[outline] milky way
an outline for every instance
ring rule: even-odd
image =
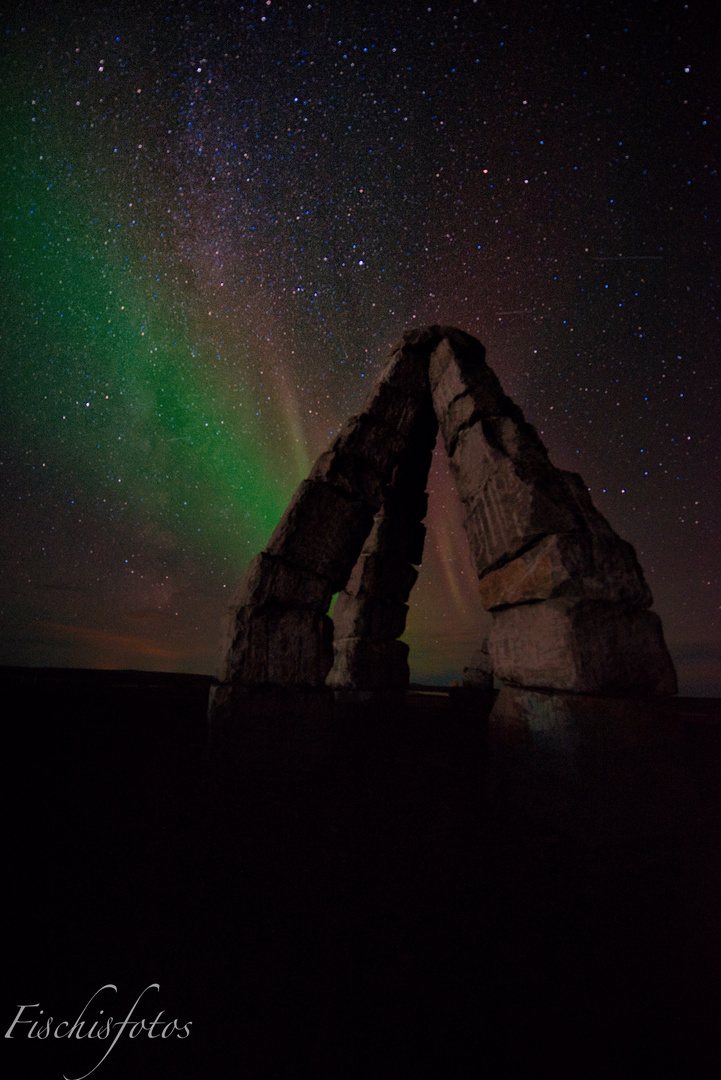
[[[557,466],[581,472],[598,507],[638,550],[686,693],[721,693],[717,311],[719,105],[715,27],[703,3],[404,3],[158,3],[90,9],[60,3],[24,5],[2,25],[2,451],[2,663],[214,671],[221,617],[250,558],[263,547],[294,489],[348,416],[359,409],[393,342],[409,324],[451,323],[480,336],[492,367],[543,437]],[[457,679],[485,626],[447,467],[438,449],[430,481],[429,539],[409,618],[412,677],[421,682]]]

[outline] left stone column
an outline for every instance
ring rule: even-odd
[[[296,687],[323,687],[333,660],[333,625],[326,613],[333,594],[343,586],[373,522],[374,508],[362,499],[328,484],[308,479],[300,485],[265,550],[252,561],[231,605],[220,685],[216,689],[213,701],[215,708],[237,688],[257,686]]]
[[[228,707],[237,691],[260,686],[323,688],[333,663],[333,624],[327,613],[332,596],[345,587],[384,500],[384,491],[405,449],[418,409],[418,400],[427,390],[427,354],[419,360],[405,342],[394,353],[360,416],[350,418],[328,451],[321,455],[307,479],[301,483],[265,549],[251,564],[234,598],[230,611],[220,681],[211,700],[211,714]],[[419,392],[408,399],[390,387],[408,364],[416,367]]]

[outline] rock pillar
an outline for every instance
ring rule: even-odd
[[[496,376],[486,364],[484,348],[475,339],[456,331],[445,335],[430,355],[429,372],[433,401],[459,495],[466,509],[465,526],[484,604],[495,620],[487,645],[495,676],[514,685],[596,694],[638,694],[675,693],[675,673],[665,645],[659,617],[647,609],[653,600],[631,545],[620,539],[594,505],[580,476],[554,468],[535,429],[526,422],[520,409],[504,393]]]
[[[348,421],[328,451],[320,455],[307,480],[301,483],[265,549],[252,562],[231,604],[220,684],[214,695],[215,708],[231,699],[236,688],[262,686],[323,688],[333,663],[333,625],[327,614],[332,596],[346,586],[366,540],[373,533],[357,573],[340,603],[340,621],[347,644],[338,662],[334,685],[367,685],[371,670],[376,684],[407,683],[406,646],[394,641],[405,625],[405,602],[416,575],[408,560],[420,559],[422,547],[422,498],[433,442],[437,426],[430,401],[427,370],[429,350],[438,338],[426,332],[407,334],[395,350],[361,413]],[[395,591],[384,586],[384,578],[393,573],[396,544],[405,543],[405,585],[395,582]]]
[[[483,602],[494,619],[493,632],[466,672],[466,684],[488,687],[493,675],[514,686],[619,696],[675,693],[676,680],[658,616],[648,610],[653,600],[631,545],[620,539],[595,507],[580,476],[554,467],[538,434],[507,395],[485,360],[485,349],[474,337],[451,327],[433,326],[405,333],[359,415],[352,417],[297,491],[264,552],[253,561],[232,604],[218,702],[241,686],[320,687],[360,690],[406,687],[408,682],[407,646],[399,641],[423,548],[427,477],[435,435],[440,426],[458,493],[465,509],[465,526]],[[335,642],[327,608],[336,592]]]

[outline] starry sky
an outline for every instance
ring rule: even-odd
[[[346,418],[358,409],[404,327],[442,321],[479,335],[503,384],[539,430],[556,465],[580,472],[601,512],[638,551],[686,694],[721,695],[718,251],[719,40],[710,4],[647,0],[563,3],[363,0],[79,4],[35,2],[2,15],[0,244],[2,363],[0,663],[214,672],[223,613],[251,557],[263,548],[294,490]],[[431,475],[427,546],[406,629],[415,682],[457,680],[486,627],[443,451],[437,447]]]

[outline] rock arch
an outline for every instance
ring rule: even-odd
[[[632,546],[619,538],[593,504],[581,477],[554,467],[541,440],[485,361],[485,349],[474,337],[452,327],[433,326],[404,333],[359,415],[352,417],[298,489],[264,551],[253,560],[233,600],[219,692],[226,701],[237,687],[296,686],[375,690],[408,686],[408,647],[398,639],[404,630],[408,599],[422,555],[427,497],[425,491],[433,447],[440,427],[458,493],[465,509],[465,527],[484,605],[493,614],[493,630],[476,659],[477,668],[515,685],[594,694],[634,695],[676,692],[675,675],[658,616],[648,610],[653,600]],[[334,628],[327,612],[335,592]]]

